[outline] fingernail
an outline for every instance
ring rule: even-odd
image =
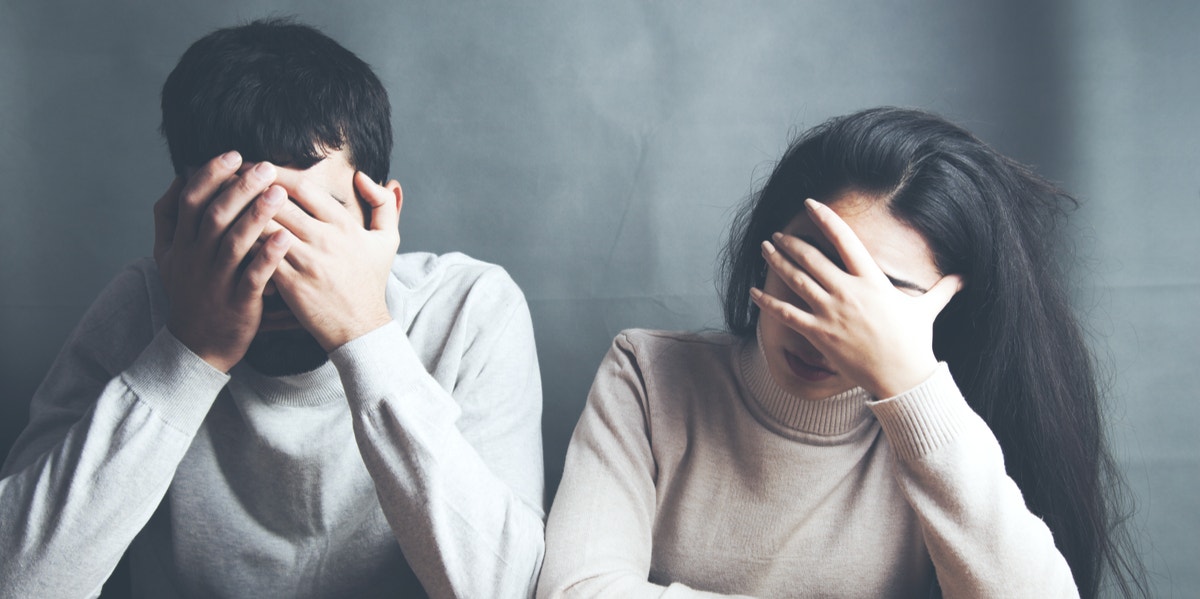
[[[255,166],[252,172],[254,176],[260,180],[269,180],[273,178],[275,174],[275,167],[271,164],[267,162],[262,162]]]
[[[756,300],[760,299],[763,294],[762,291],[754,287],[752,287],[749,292],[752,299]]]
[[[781,232],[776,232],[772,234],[772,239],[777,242],[783,239],[783,235]]]
[[[281,188],[277,186],[272,186],[263,194],[263,198],[266,203],[273,206],[281,203],[286,197],[286,192]]]
[[[236,151],[229,151],[222,155],[220,159],[227,167],[236,167],[241,161],[241,155]]]
[[[775,251],[775,247],[768,241],[764,240],[761,245],[762,249],[765,254],[773,254]]]
[[[811,198],[805,199],[805,205],[808,210],[812,211],[816,211],[822,204]]]

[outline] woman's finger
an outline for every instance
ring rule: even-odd
[[[847,272],[856,276],[863,276],[881,279],[886,277],[861,241],[845,221],[835,212],[827,206],[810,198],[804,201],[812,221],[832,244],[845,264]]]
[[[964,285],[962,276],[955,274],[944,276],[919,298],[927,307],[935,319]]]
[[[788,302],[779,299],[768,294],[757,288],[752,287],[750,291],[751,298],[760,309],[763,315],[768,315],[779,320],[796,332],[808,336],[816,330],[818,325],[817,317]]]
[[[775,246],[807,273],[826,290],[831,291],[847,273],[827,255],[807,240],[781,233],[775,233],[772,237]]]
[[[807,272],[793,263],[769,241],[762,241],[762,254],[768,265],[784,283],[789,288],[806,304],[811,307],[821,307],[829,300],[829,293]]]

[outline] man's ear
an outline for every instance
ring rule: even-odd
[[[395,197],[397,214],[400,212],[403,204],[403,192],[399,182],[393,179],[387,182],[384,187],[391,192],[392,192]]]

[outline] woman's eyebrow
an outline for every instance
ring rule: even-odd
[[[846,268],[838,253],[824,244],[819,242],[811,236],[807,235],[803,235],[798,237],[816,248],[832,262],[845,272]],[[928,289],[914,282],[895,277],[885,272],[885,275],[894,287],[898,288],[914,290],[924,294]]]
[[[885,273],[884,274],[895,288],[903,288],[917,291],[923,294],[929,290],[913,282],[902,279],[899,279]]]

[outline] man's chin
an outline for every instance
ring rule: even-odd
[[[285,331],[301,329],[303,328],[301,324],[291,312],[285,310],[280,312],[268,313],[263,313],[258,330],[260,333],[267,332]]]
[[[270,376],[282,376],[298,374],[316,369],[328,361],[328,355],[311,334],[296,322],[295,326],[275,329],[266,329],[262,327],[251,343],[244,357],[245,362],[260,373]],[[269,325],[283,327],[284,323],[276,321]]]

